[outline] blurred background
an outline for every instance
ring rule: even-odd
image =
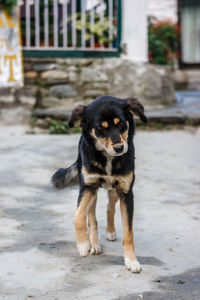
[[[119,97],[135,96],[141,99],[149,113],[150,120],[161,122],[164,116],[176,118],[176,122],[185,122],[183,114],[197,124],[199,114],[200,82],[200,2],[196,0],[125,0],[18,0],[0,0],[0,122],[8,124],[23,123],[33,127],[47,129],[53,132],[61,133],[67,131],[66,125],[62,123],[76,104],[83,103],[88,104],[95,98],[104,94],[108,94]]]
[[[200,300],[200,229],[200,180],[199,176],[200,160],[200,0],[18,0],[0,0],[0,210],[0,299],[12,300],[39,299],[136,300],[140,299],[155,300],[165,299],[178,300]],[[121,243],[122,230],[119,203],[116,210],[116,222],[117,240],[111,243],[105,239],[107,196],[105,191],[100,190],[98,194],[97,215],[100,242],[103,250],[102,255],[80,258],[76,248],[73,216],[77,206],[78,186],[73,186],[62,191],[54,190],[50,182],[51,175],[59,168],[70,166],[76,159],[80,134],[67,134],[80,132],[80,128],[69,130],[67,120],[73,108],[79,104],[88,104],[97,97],[106,94],[118,97],[137,97],[144,105],[149,122],[144,126],[136,118],[137,128],[134,140],[136,152],[136,181],[134,187],[134,229],[136,252],[144,270],[137,276],[125,270]]]

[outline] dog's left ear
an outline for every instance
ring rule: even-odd
[[[127,98],[123,100],[126,102],[128,110],[132,115],[134,114],[138,116],[139,116],[140,120],[145,123],[147,122],[147,118],[145,114],[144,113],[144,108],[143,106],[137,99],[133,98]]]
[[[75,127],[81,126],[82,128],[83,123],[83,119],[85,111],[87,106],[81,105],[78,106],[73,110],[69,120],[68,123],[68,124],[70,128]]]

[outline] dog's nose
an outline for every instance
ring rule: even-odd
[[[124,146],[122,145],[118,145],[114,146],[114,148],[115,152],[119,154],[120,153],[123,151]]]

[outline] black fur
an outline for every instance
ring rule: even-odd
[[[68,186],[71,186],[79,183],[78,172],[77,166],[77,162],[76,162],[73,164],[68,168],[62,168],[55,172],[55,173],[52,177],[52,182],[55,188],[60,189],[62,189]]]
[[[112,168],[111,175],[115,176],[116,175],[125,176],[131,172],[134,172],[134,164],[135,154],[133,142],[134,126],[133,114],[136,114],[143,122],[147,122],[147,119],[144,113],[144,109],[141,103],[137,100],[133,98],[121,99],[109,96],[101,96],[87,106],[79,106],[73,110],[72,115],[69,121],[69,126],[72,127],[78,125],[82,127],[82,135],[80,139],[78,155],[77,161],[70,167],[66,169],[60,169],[53,175],[52,180],[53,183],[56,188],[62,188],[80,182],[80,193],[78,203],[80,202],[83,192],[88,189],[95,191],[104,184],[104,179],[100,178],[97,182],[87,185],[84,181],[84,177],[82,171],[83,165],[89,173],[93,173],[101,175],[106,175],[106,170],[107,156],[104,151],[98,149],[95,143],[95,140],[91,133],[93,129],[96,136],[102,139],[110,139],[113,145],[119,143],[121,134],[128,130],[128,136],[127,140],[128,148],[127,152],[120,156],[114,156],[112,162]],[[116,189],[121,199],[125,202],[127,209],[129,226],[131,229],[133,213],[133,197],[132,188],[134,181],[134,175],[129,189],[126,193],[119,188],[119,182],[114,182],[112,187]],[[109,123],[109,128],[106,129],[101,127],[103,120]],[[116,125],[113,124],[113,118],[117,118],[121,121]]]

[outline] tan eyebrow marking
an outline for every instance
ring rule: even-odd
[[[109,124],[108,126],[108,122],[104,121],[103,121],[101,125],[103,126],[101,127],[108,128]]]
[[[119,123],[120,121],[120,119],[118,118],[114,118],[114,123],[115,125]]]

